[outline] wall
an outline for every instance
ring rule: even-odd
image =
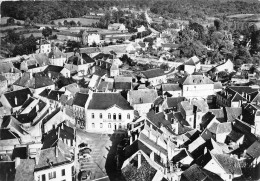
[[[201,97],[205,98],[209,95],[213,95],[214,93],[214,84],[204,84],[200,85],[201,84],[197,85],[183,85],[183,97],[192,97],[196,98],[197,97]]]

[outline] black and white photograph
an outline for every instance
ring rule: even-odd
[[[260,181],[260,0],[52,0],[32,0],[8,1],[2,0],[0,4],[0,174],[0,181]]]

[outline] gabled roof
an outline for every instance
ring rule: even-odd
[[[196,164],[194,164],[191,166],[186,170],[182,173],[182,177],[183,175],[187,180],[188,181],[210,181],[213,179],[210,179],[208,175]]]
[[[199,63],[199,61],[198,57],[194,56],[192,57],[185,62],[184,65],[193,65],[194,66]]]
[[[1,62],[0,65],[0,74],[3,73],[20,73],[21,71],[19,69],[15,68],[13,64],[10,62]]]
[[[236,92],[242,95],[242,93],[249,93],[247,94],[252,93],[257,91],[259,90],[248,86],[229,86],[228,89],[231,89]]]
[[[172,108],[177,107],[177,105],[181,102],[185,100],[185,97],[167,97],[166,100],[168,108]]]
[[[0,81],[3,82],[1,81],[5,81],[8,80],[4,77],[6,76],[0,75]]]
[[[55,58],[53,59],[60,58],[65,58],[66,56],[64,53],[59,50],[60,49],[56,47],[53,49],[52,50],[48,55],[48,58]]]
[[[37,53],[39,54],[34,54],[32,55],[36,60],[39,65],[39,66],[43,66],[51,64],[50,63],[48,56],[44,53]]]
[[[151,103],[155,102],[154,101],[158,96],[157,91],[153,89],[142,89],[140,90],[130,90],[129,93],[129,98],[128,98],[131,105],[136,104]]]
[[[88,48],[80,48],[80,53],[87,53],[85,54],[97,53],[101,52],[100,48],[98,47],[90,47]]]
[[[82,57],[85,61],[87,63],[94,63],[95,62],[94,59],[93,59],[88,55],[85,53],[81,53]]]
[[[147,113],[147,118],[155,125],[159,128],[162,126],[166,128],[167,130],[171,131],[172,129],[171,123],[167,120],[166,121],[165,116],[163,112],[155,113],[152,109],[151,111]]]
[[[20,164],[17,166],[15,176],[15,180],[19,180],[20,181],[24,180],[29,181],[34,181],[34,174],[35,160],[33,159],[20,159]]]
[[[232,126],[231,122],[227,122],[223,123],[219,123],[217,127],[216,134],[229,133],[232,131]]]
[[[130,77],[114,77],[114,88],[117,89],[128,90],[132,89],[132,78]]]
[[[108,109],[113,106],[116,106],[120,108],[121,109],[127,110],[131,110],[133,109],[124,97],[119,93],[105,93],[99,92],[101,93],[93,93],[92,97],[89,103],[88,109],[102,109],[100,110]]]
[[[113,59],[113,55],[110,54],[100,53],[92,58],[95,60],[98,60],[103,59],[101,60]]]
[[[58,101],[59,101],[59,100],[62,94],[63,96],[64,92],[63,91],[51,90],[48,95],[47,98],[51,100]]]
[[[79,57],[81,56],[77,54],[75,55],[70,56],[66,62],[68,64],[79,65],[83,65],[88,63],[81,57]]]
[[[48,65],[46,68],[45,70],[44,68],[44,71],[45,73],[52,72],[60,73],[62,70],[63,69],[65,68],[61,66],[52,65]]]
[[[191,153],[201,146],[205,144],[207,142],[200,136],[190,144],[188,146],[188,151]]]
[[[183,85],[192,85],[207,84],[214,84],[214,82],[207,77],[202,75],[188,75],[183,78],[179,80],[179,83]]]
[[[81,107],[85,107],[85,105],[88,99],[89,95],[87,94],[80,93],[76,93],[75,96],[74,100],[73,101],[73,105],[76,105]]]
[[[30,90],[29,88],[24,88],[26,89],[22,89],[15,91],[8,92],[4,94],[4,95],[11,106],[11,107],[15,107],[22,106],[27,99],[29,94],[29,96],[32,96],[33,95]]]
[[[180,162],[181,160],[187,157],[187,156],[192,157],[190,153],[187,153],[189,152],[185,149],[187,148],[185,148],[180,151],[175,155],[173,157],[171,160],[173,161],[173,164]]]
[[[40,74],[34,74],[34,76],[30,77],[30,73],[24,73],[22,77],[20,77],[16,82],[15,80],[14,85],[20,86],[23,87],[28,87],[34,89],[45,87],[52,85],[54,85],[54,83],[51,78],[47,77],[48,76],[43,76]]]
[[[238,175],[242,175],[242,171],[238,160],[234,158],[230,157],[230,155],[221,154],[211,153],[212,157],[217,161],[227,174]]]
[[[151,78],[157,77],[165,75],[164,70],[163,70],[159,68],[155,69],[152,69],[144,71],[141,72],[141,73],[144,77],[148,79]]]
[[[180,86],[178,85],[180,84],[162,84],[162,91],[177,91],[181,90]]]
[[[16,139],[20,137],[15,133],[13,132],[9,129],[0,129],[0,140],[3,140]]]

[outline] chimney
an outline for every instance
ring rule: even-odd
[[[137,168],[138,170],[141,166],[141,152],[139,150],[138,155],[138,166]]]
[[[154,160],[154,154],[153,150],[150,154],[150,158],[153,162]]]
[[[16,95],[14,98],[15,105],[17,105],[18,104]]]
[[[57,159],[58,156],[58,147],[56,145],[55,150],[55,155]]]
[[[48,77],[51,78],[51,72],[48,72]]]
[[[173,173],[173,161],[170,161],[170,173]]]
[[[20,164],[20,158],[19,157],[15,157],[15,168],[17,168]]]
[[[57,97],[58,102],[60,100],[60,96],[58,92]]]
[[[32,79],[33,78],[32,73],[33,72],[29,72],[29,79]]]
[[[27,94],[27,99],[31,98],[30,97],[30,94]]]

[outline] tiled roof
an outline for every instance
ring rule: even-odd
[[[131,110],[133,109],[129,104],[125,98],[119,93],[93,93],[92,98],[89,103],[88,109],[107,109],[115,105],[120,108],[126,110]]]
[[[214,82],[214,89],[222,89],[222,83],[220,82]]]
[[[15,133],[14,133],[9,129],[0,129],[0,140],[4,140],[13,139],[19,138],[19,136]]]
[[[232,130],[227,136],[228,137],[230,137],[228,138],[235,142],[239,140],[243,135],[242,133]]]
[[[58,147],[52,147],[50,148],[49,148],[41,150],[39,156],[39,160],[35,167],[35,171],[42,170],[50,167],[50,163],[51,164],[54,166],[60,165],[65,163],[69,163],[70,162],[70,158],[71,156],[67,154],[64,154],[67,152],[63,152],[66,150],[62,150]]]
[[[71,36],[74,37],[80,37],[81,39],[82,35],[78,33],[74,33],[67,31],[60,31],[62,32],[58,32],[57,35]]]
[[[32,95],[32,94],[29,88],[24,88],[26,89],[22,89],[15,91],[8,92],[4,94],[4,95],[11,106],[14,107],[22,106],[27,99],[29,94],[31,97]],[[15,103],[16,101],[14,100],[17,100],[17,103]]]
[[[206,143],[204,139],[203,139],[200,135],[197,139],[190,144],[189,143],[188,150],[190,153],[191,153],[201,146],[205,144]]]
[[[167,97],[166,99],[168,107],[168,108],[172,108],[177,107],[177,105],[181,102],[185,100],[185,97]]]
[[[3,73],[11,73],[13,71],[15,73],[20,73],[21,71],[19,69],[15,68],[11,62],[3,62],[5,63],[0,63],[0,74]]]
[[[203,112],[204,113],[208,112],[209,108],[209,107],[206,101],[204,100],[194,100],[193,99],[192,104],[196,106],[198,110],[196,111],[200,111],[199,110]]]
[[[211,123],[213,124],[209,124],[211,125],[206,128],[212,133],[215,133],[216,134],[218,126],[220,123],[216,122]]]
[[[247,150],[246,153],[253,158],[259,158],[260,156],[260,142],[259,141],[255,141]]]
[[[142,142],[138,139],[136,140],[130,145],[125,148],[125,157],[128,158],[130,157],[139,150],[142,150],[145,154],[149,156],[152,152],[153,151],[149,148]]]
[[[176,91],[181,90],[181,87],[180,89],[179,84],[162,84],[162,91]]]
[[[182,177],[183,175],[187,180],[188,181],[196,181],[194,180],[201,181],[209,181],[211,180],[207,174],[196,164],[194,164],[191,166],[186,170],[182,173]]]
[[[40,53],[38,54],[33,54],[33,56],[36,60],[38,62],[39,66],[43,66],[51,64],[50,63],[48,56],[44,53]]]
[[[225,107],[227,116],[227,119],[228,123],[229,121],[231,122],[235,120],[239,116],[242,114],[242,109],[240,106],[239,108],[233,107]]]
[[[224,123],[219,123],[217,127],[216,134],[229,133],[232,131],[232,126],[231,122],[228,122]]]
[[[158,68],[156,69],[152,69],[144,71],[141,72],[146,79],[147,77],[147,79],[161,76],[165,75],[164,70]]]
[[[149,103],[153,103],[154,101],[158,96],[157,91],[153,89],[144,89],[140,90],[130,90],[129,93],[129,101],[131,105],[136,104]]]
[[[153,103],[154,107],[155,106],[161,105],[164,101],[164,98],[162,96],[158,96]]]
[[[87,53],[85,54],[97,53],[101,52],[100,48],[98,47],[90,47],[88,48],[80,48],[80,53]]]
[[[15,80],[14,85],[17,85],[23,87],[28,87],[34,89],[45,87],[52,85],[54,85],[54,83],[51,78],[47,77],[48,76],[43,76],[40,74],[34,74],[34,76],[30,77],[30,73],[24,73],[22,77],[20,77],[16,82]]]
[[[49,65],[45,68],[47,69],[44,69],[44,72],[47,73],[50,71],[51,72],[55,72],[60,73],[64,67],[60,66],[53,65]]]
[[[188,75],[183,78],[179,80],[180,84],[185,85],[191,85],[206,84],[213,84],[215,83],[208,78],[208,77],[201,75]]]
[[[230,157],[230,155],[219,154],[211,153],[214,159],[215,158],[217,161],[225,171],[226,173],[234,175],[242,175],[242,171],[238,160],[234,158]]]
[[[15,181],[34,181],[34,174],[35,160],[33,159],[20,159],[20,163],[16,169],[15,177]]]
[[[87,94],[80,93],[76,93],[75,97],[73,101],[73,105],[76,105],[81,107],[85,107],[85,105],[88,99],[89,95]]]
[[[162,43],[162,47],[173,48],[178,48],[179,46],[179,44],[167,43],[163,44]]]
[[[8,80],[4,77],[6,76],[0,75],[0,81],[5,81]]]

